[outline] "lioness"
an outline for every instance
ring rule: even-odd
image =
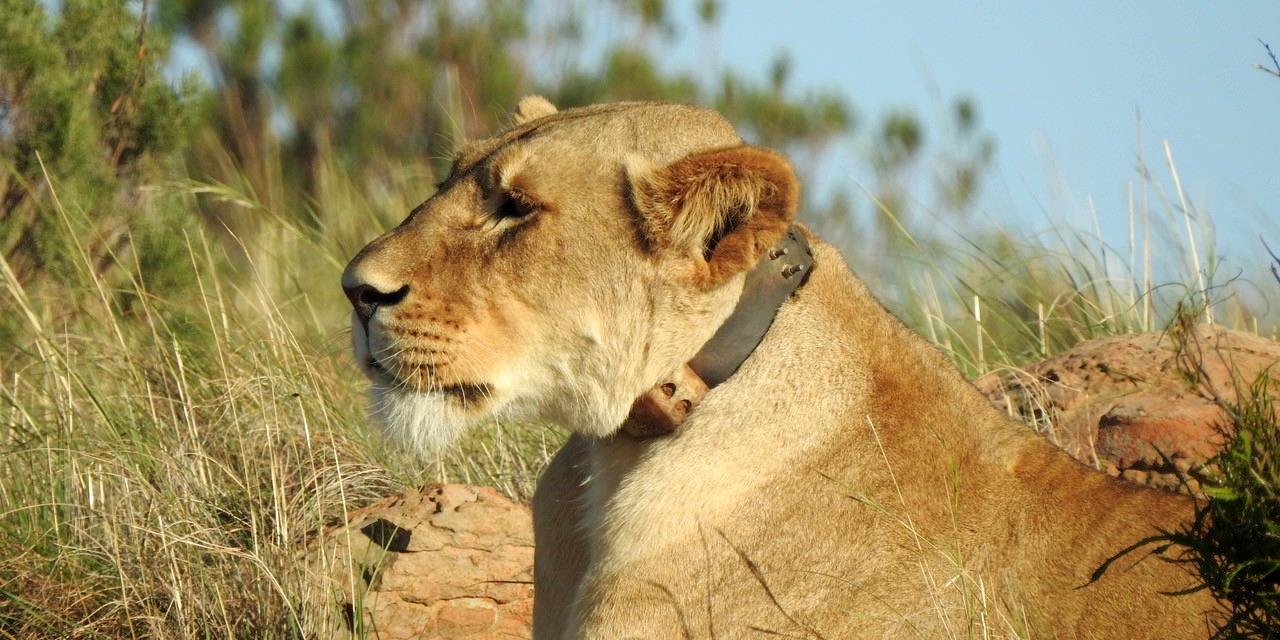
[[[534,501],[536,540],[536,638],[573,638],[995,636],[1086,638],[1187,638],[1208,636],[1216,604],[1204,592],[1172,597],[1196,582],[1182,567],[1141,553],[1128,556],[1091,584],[1090,573],[1114,553],[1160,528],[1174,528],[1192,513],[1189,499],[1129,485],[1086,468],[991,407],[944,356],[888,313],[853,275],[833,248],[794,225],[798,184],[789,162],[774,152],[745,144],[724,117],[692,106],[643,103],[608,104],[559,112],[544,99],[522,99],[509,129],[463,148],[440,190],[398,226],[359,251],[342,277],[354,307],[353,350],[372,382],[372,409],[390,431],[425,448],[440,448],[469,427],[495,418],[553,420],[574,432],[543,474]],[[724,343],[741,356],[704,352],[715,334],[756,298],[749,274],[789,282],[778,305],[745,314],[765,319],[762,339]],[[647,433],[632,409],[638,398],[684,400],[655,413],[683,423],[671,433]],[[707,356],[731,359],[723,379],[685,399],[692,359]],[[813,257],[773,272],[773,259],[811,252]]]

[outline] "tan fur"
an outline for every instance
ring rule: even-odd
[[[556,113],[557,109],[552,103],[542,96],[538,95],[529,95],[520,100],[513,115],[513,124],[520,125]]]
[[[542,476],[534,503],[536,539],[536,638],[941,637],[1206,638],[1215,604],[1207,595],[1161,596],[1194,583],[1181,568],[1155,557],[1125,559],[1093,585],[1090,572],[1115,552],[1160,527],[1174,528],[1192,512],[1188,499],[1127,485],[1080,465],[989,405],[943,356],[884,310],[830,247],[814,237],[815,266],[808,283],[783,306],[763,342],[732,378],[710,391],[680,429],[670,436],[639,440],[617,433],[632,401],[690,359],[732,309],[747,271],[793,219],[797,198],[794,175],[781,156],[746,145],[715,112],[677,105],[626,103],[548,113],[466,147],[441,191],[397,228],[360,251],[344,275],[344,285],[367,284],[387,293],[408,285],[404,299],[378,308],[367,327],[353,323],[358,359],[373,357],[374,407],[391,430],[426,447],[441,446],[466,427],[499,416],[558,421],[575,432]],[[515,194],[538,209],[517,220],[496,218],[503,199]]]
[[[698,273],[695,283],[701,288],[712,288],[753,266],[759,257],[783,235],[795,217],[798,200],[798,184],[789,163],[781,156],[771,151],[745,145],[692,154],[659,169],[642,168],[633,164],[628,171],[634,205],[641,213],[641,222],[645,236],[651,247],[689,252],[707,252],[707,238],[716,240],[703,270]]]

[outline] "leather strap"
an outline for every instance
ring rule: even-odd
[[[621,429],[631,437],[644,438],[669,434],[680,426],[709,390],[730,378],[760,343],[771,326],[778,309],[806,280],[813,265],[812,251],[804,235],[793,225],[748,274],[741,295],[733,312],[696,355],[670,378],[660,383],[636,400]]]

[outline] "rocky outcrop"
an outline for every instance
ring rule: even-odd
[[[1206,471],[1203,465],[1220,447],[1232,427],[1220,403],[1235,401],[1240,385],[1248,386],[1280,361],[1280,344],[1257,336],[1212,326],[1197,326],[1175,333],[1150,333],[1089,341],[1023,370],[993,372],[974,383],[998,407],[1032,425],[1079,460],[1134,482],[1180,491],[1196,491]]]
[[[321,577],[316,583],[326,596],[316,600],[336,604],[310,621],[311,633],[319,637],[365,637],[381,640],[436,638],[469,640],[531,637],[533,540],[529,509],[489,488],[460,485],[433,485],[381,501],[350,514],[347,526],[334,527],[320,536],[307,550],[307,565]]]

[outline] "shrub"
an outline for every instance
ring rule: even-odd
[[[1207,463],[1209,481],[1201,485],[1206,499],[1197,502],[1193,520],[1174,531],[1164,531],[1139,541],[1111,558],[1094,573],[1094,580],[1101,576],[1115,559],[1144,548],[1183,550],[1167,560],[1184,564],[1201,580],[1196,590],[1207,589],[1227,606],[1227,616],[1220,621],[1214,638],[1280,638],[1280,420],[1274,399],[1280,396],[1280,380],[1268,372],[1238,390],[1236,400],[1218,400],[1230,419],[1229,436],[1223,449]],[[1180,366],[1192,382],[1200,383],[1206,380],[1200,369],[1200,345],[1189,341],[1192,314],[1179,313],[1170,332],[1180,346]]]
[[[167,84],[161,74],[163,42],[147,30],[146,16],[130,10],[127,3],[72,0],[52,6],[37,0],[0,0],[0,250],[23,282],[44,278],[54,281],[67,278],[77,269],[104,270],[111,262],[107,256],[126,252],[136,229],[156,226],[143,218],[160,214],[138,204],[145,195],[133,188],[156,175],[171,159],[183,136],[182,95]],[[51,205],[55,197],[70,205],[70,215],[62,219]],[[72,238],[56,231],[67,224],[77,227]],[[74,244],[83,245],[87,259],[81,265]]]

